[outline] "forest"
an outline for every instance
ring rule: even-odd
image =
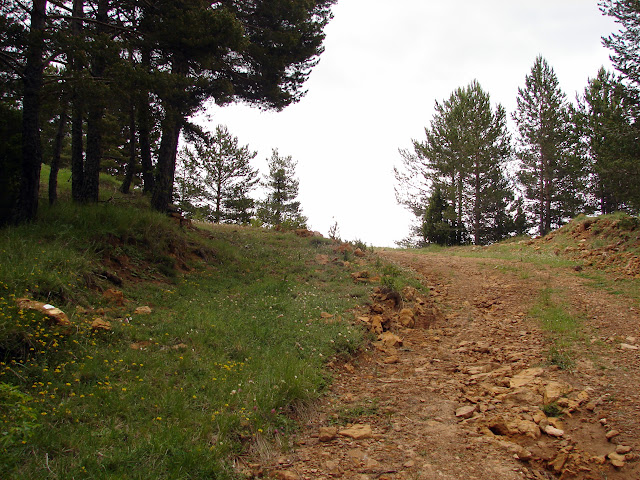
[[[304,94],[303,85],[323,50],[324,28],[331,17],[330,7],[336,0],[298,1],[271,0],[258,2],[185,0],[160,2],[92,0],[54,1],[38,0],[33,2],[7,1],[0,2],[0,79],[2,95],[0,106],[0,146],[3,176],[0,180],[0,224],[25,222],[35,218],[38,206],[40,171],[43,162],[50,165],[49,202],[55,204],[57,173],[62,166],[72,169],[72,200],[82,203],[97,203],[100,171],[121,179],[123,193],[137,186],[150,196],[153,209],[166,212],[172,203],[179,138],[207,140],[209,135],[189,120],[210,100],[222,105],[239,101],[264,109],[278,110],[298,101]]]
[[[257,155],[222,126],[209,133],[190,120],[212,100],[219,105],[242,102],[264,109],[280,110],[304,97],[304,84],[323,51],[324,32],[335,0],[295,1],[274,0],[255,2],[184,0],[177,2],[113,2],[106,0],[38,1],[33,2],[7,1],[1,3],[0,82],[2,86],[0,147],[3,176],[0,180],[0,224],[16,224],[36,218],[41,164],[50,165],[48,200],[52,205],[57,199],[57,176],[60,168],[71,168],[72,200],[81,203],[97,203],[101,171],[120,180],[123,194],[138,189],[148,195],[153,209],[164,211],[178,207],[185,215],[215,222],[306,225],[298,202],[294,160],[273,150],[268,174],[263,180],[249,162]],[[455,90],[448,99],[438,102],[424,140],[413,140],[413,149],[401,149],[402,163],[395,168],[396,198],[417,217],[412,236],[404,244],[488,244],[516,234],[545,234],[579,214],[640,211],[639,83],[637,45],[639,7],[632,1],[600,1],[601,12],[614,18],[623,28],[604,40],[617,72],[597,71],[574,103],[567,98],[551,65],[539,55],[518,94],[516,111],[510,114],[500,105],[492,105],[489,93],[476,81]],[[250,194],[259,183],[268,189],[267,197],[257,202]],[[509,116],[517,127],[514,135],[508,129]]]
[[[561,88],[555,71],[542,56],[538,56],[518,93],[516,110],[511,116],[516,126],[516,136],[509,131],[506,110],[499,104],[492,108],[489,94],[475,81],[454,91],[449,98],[435,104],[435,114],[425,132],[425,140],[413,140],[413,149],[400,149],[402,163],[394,168],[397,200],[414,214],[417,220],[409,237],[401,242],[402,246],[484,244],[496,242],[513,235],[536,234],[543,236],[580,214],[623,212],[637,214],[640,209],[640,114],[638,42],[640,7],[631,1],[601,1],[600,6],[603,14],[611,16],[623,27],[621,32],[603,39],[617,72],[610,72],[601,68],[574,102],[570,102]]]

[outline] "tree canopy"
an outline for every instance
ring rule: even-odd
[[[478,82],[474,81],[466,87],[455,90],[448,99],[435,105],[436,112],[429,127],[425,129],[426,138],[425,142],[413,141],[414,151],[401,150],[403,168],[396,168],[395,173],[398,184],[396,190],[398,200],[412,210],[417,217],[422,217],[429,198],[435,198],[428,193],[438,189],[450,207],[447,212],[456,243],[464,243],[467,239],[467,232],[471,232],[473,241],[478,244],[502,238],[507,232],[497,233],[497,229],[501,227],[501,221],[497,216],[500,210],[492,207],[497,203],[504,206],[512,196],[503,171],[504,165],[510,156],[510,138],[507,130],[505,110],[499,105],[492,109],[489,95],[482,88]]]
[[[526,76],[524,88],[518,88],[517,109],[513,116],[518,128],[519,140],[518,158],[520,162],[518,177],[525,190],[525,194],[532,206],[537,220],[539,235],[545,235],[553,228],[562,224],[564,219],[573,217],[581,210],[585,202],[582,194],[585,172],[581,157],[572,148],[572,123],[569,106],[564,93],[561,89],[555,72],[540,55],[535,61],[530,74]]]
[[[165,210],[172,199],[178,140],[182,131],[190,126],[188,119],[210,99],[221,105],[233,102],[244,102],[261,108],[279,110],[299,100],[305,93],[303,86],[323,50],[324,28],[331,18],[331,7],[337,0],[260,0],[253,2],[225,0],[162,0],[155,2],[116,2],[109,0],[36,1],[29,4],[11,0],[1,3],[0,79],[5,87],[1,101],[22,106],[22,166],[18,213],[13,221],[33,219],[37,208],[39,169],[42,162],[40,134],[43,74],[48,65],[62,66],[47,82],[59,85],[57,114],[70,102],[71,150],[74,198],[79,201],[97,201],[97,177],[101,170],[111,168],[121,173],[143,171],[146,190],[152,192],[152,205],[159,210]],[[118,123],[126,127],[112,129]],[[119,157],[119,164],[110,159]],[[150,177],[153,167],[156,178]]]
[[[254,202],[248,195],[259,181],[258,171],[251,166],[251,161],[258,153],[250,150],[247,145],[241,146],[237,137],[233,136],[224,125],[218,125],[214,133],[204,141],[191,146],[185,146],[180,153],[176,189],[177,204],[182,210],[199,216],[215,223],[229,222],[247,223],[252,213]]]
[[[265,176],[263,184],[267,191],[267,197],[258,210],[258,218],[266,224],[272,226],[286,226],[298,228],[306,227],[307,219],[302,213],[300,201],[297,200],[299,185],[299,181],[295,175],[296,163],[291,156],[281,156],[277,149],[273,149],[272,154],[268,161],[269,173]]]

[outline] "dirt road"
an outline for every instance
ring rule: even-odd
[[[513,261],[457,257],[444,254],[418,254],[402,251],[380,251],[382,258],[416,271],[430,291],[429,297],[415,300],[437,310],[436,316],[414,328],[390,327],[401,343],[374,342],[371,348],[349,364],[336,366],[332,390],[293,442],[295,446],[265,468],[270,475],[284,479],[516,479],[572,478],[583,479],[640,479],[640,328],[640,314],[631,300],[590,287],[572,270]],[[556,293],[553,300],[585,320],[573,345],[570,369],[549,363],[550,341],[530,312],[545,287]],[[383,313],[374,303],[364,315],[381,314],[386,320],[407,304]]]

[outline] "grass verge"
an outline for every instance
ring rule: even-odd
[[[223,227],[185,232],[166,218],[147,211],[109,203],[82,207],[67,205],[44,209],[37,223],[0,230],[0,477],[8,479],[73,478],[231,479],[239,476],[230,466],[230,459],[246,453],[255,442],[282,441],[293,431],[296,409],[320,395],[330,381],[325,367],[328,359],[353,354],[363,341],[364,332],[350,323],[348,310],[368,297],[370,286],[353,284],[349,269],[359,267],[341,262],[317,262],[318,256],[333,256],[330,242],[249,228]],[[14,301],[22,295],[53,304],[69,314],[73,327],[54,327],[40,314],[18,309]],[[125,301],[113,303],[101,294],[119,278]],[[90,326],[97,317],[111,324],[105,331]],[[135,314],[136,306],[150,305],[152,314]]]

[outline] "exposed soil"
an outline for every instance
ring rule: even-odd
[[[596,479],[640,479],[640,314],[632,300],[590,287],[575,271],[502,260],[455,257],[445,253],[422,255],[401,251],[381,251],[381,257],[417,271],[430,291],[429,298],[414,297],[416,292],[405,292],[403,304],[379,291],[368,310],[357,315],[373,329],[389,329],[402,340],[383,338],[347,365],[335,365],[333,388],[293,442],[294,448],[260,464],[245,466],[255,474],[285,479],[534,479],[557,478]],[[544,287],[552,287],[558,296],[553,299],[585,319],[580,340],[574,345],[573,368],[564,370],[548,362],[549,341],[529,313]],[[403,307],[412,310],[415,321],[401,323]]]

